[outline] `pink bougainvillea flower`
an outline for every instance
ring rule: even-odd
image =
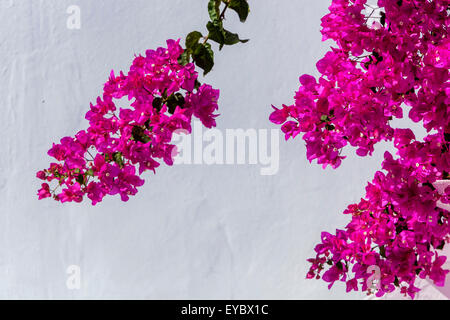
[[[38,194],[39,200],[46,198],[51,197],[50,189],[48,184],[47,183],[43,183],[40,190],[39,189]]]

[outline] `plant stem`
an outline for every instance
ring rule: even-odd
[[[227,0],[229,1],[225,2],[225,6],[220,14],[219,19],[221,23],[225,18],[225,14],[229,6],[231,0]],[[203,44],[205,44],[207,43],[209,39],[209,35],[205,36],[204,39]]]
[[[228,0],[225,4],[225,6],[221,14],[220,15],[220,20],[223,21],[225,17],[225,13],[229,6],[231,0]]]

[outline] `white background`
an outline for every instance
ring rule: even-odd
[[[304,279],[310,264],[305,260],[312,256],[322,230],[333,231],[344,226],[349,218],[340,213],[363,195],[366,183],[378,168],[386,145],[379,145],[373,157],[359,158],[347,149],[348,158],[337,171],[307,162],[303,140],[286,141],[280,136],[280,171],[274,176],[260,176],[258,166],[185,165],[159,168],[156,175],[145,173],[146,184],[127,204],[110,196],[93,208],[88,200],[82,204],[60,204],[51,200],[38,201],[35,195],[40,183],[35,177],[35,171],[47,167],[51,159],[46,154],[52,143],[87,127],[84,115],[92,101],[100,94],[111,69],[127,71],[134,55],[165,44],[165,39],[183,37],[192,30],[203,31],[208,18],[205,0],[0,0],[0,117],[2,129],[0,140],[0,298],[112,298],[155,299],[308,299],[362,298],[363,294],[345,294],[344,284],[337,284],[331,292],[323,281]],[[291,103],[298,86],[298,77],[304,73],[317,74],[315,63],[327,50],[330,44],[321,42],[320,19],[327,11],[329,0],[250,1],[252,11],[247,23],[241,24],[231,11],[225,25],[251,42],[224,48],[220,53],[216,50],[216,66],[204,80],[221,90],[219,129],[236,128],[279,128],[268,121],[272,104]],[[66,268],[72,264],[81,266],[81,290],[68,290]],[[67,9],[70,5],[81,6],[81,30],[66,29]]]

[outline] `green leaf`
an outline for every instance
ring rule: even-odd
[[[381,11],[380,14],[380,22],[384,27],[386,23],[386,16],[385,12]]]
[[[81,185],[83,185],[85,180],[85,179],[84,175],[80,175],[82,174],[78,175],[76,178],[76,181]]]
[[[117,152],[113,153],[113,158],[115,163],[116,163],[122,168],[124,164],[122,156],[122,153],[120,152]]]
[[[168,98],[166,104],[167,104],[169,113],[173,114],[174,113],[177,106],[179,106],[181,109],[185,103],[185,101],[184,96],[180,93],[174,93]]]
[[[195,82],[195,86],[194,86],[196,90],[198,90],[202,84],[196,79]]]
[[[148,143],[151,139],[145,133],[145,129],[139,126],[134,126],[132,130],[132,140],[137,141],[139,141],[143,143]],[[114,159],[115,161],[115,158]]]
[[[214,54],[209,43],[202,44],[198,43],[195,49],[192,56],[194,61],[196,65],[204,70],[204,75],[205,75],[210,72],[214,64]]]
[[[245,22],[247,18],[250,11],[249,5],[247,1],[248,0],[230,0],[228,6],[231,9],[235,11],[238,15],[241,22]],[[223,0],[226,4],[228,2],[224,0]]]
[[[379,246],[380,255],[381,257],[386,258],[386,251],[385,246],[381,246],[380,248]]]
[[[441,240],[443,241],[438,245],[437,244],[436,249],[443,250],[444,247],[446,243],[445,240]]]
[[[450,133],[444,133],[444,138],[446,142],[450,142]]]
[[[186,46],[187,49],[191,49],[195,47],[195,46],[203,36],[199,31],[193,31],[187,35],[185,42]]]
[[[248,39],[246,40],[241,40],[238,35],[229,31],[224,29],[221,22],[219,24],[215,24],[211,22],[208,22],[207,26],[208,32],[209,30],[208,38],[216,42],[220,45],[220,50],[225,45],[232,45],[236,44],[240,42],[244,43],[249,41]]]
[[[395,286],[398,287],[400,286],[399,280],[397,276],[395,276],[394,283]]]
[[[93,177],[94,176],[94,172],[93,169],[90,169],[86,171],[85,174],[87,176],[92,176]]]
[[[225,34],[225,42],[223,42],[227,45],[233,45],[240,42],[243,43],[245,43],[249,41],[249,39],[245,39],[243,40],[239,38],[238,34],[236,34],[226,30],[224,30]]]
[[[212,22],[216,23],[220,21],[220,8],[221,0],[210,0],[208,4],[208,11]]]
[[[161,96],[164,101],[167,97],[167,88],[165,88]]]
[[[207,28],[209,32],[208,36],[208,40],[209,39],[218,43],[222,46],[225,44],[225,31],[223,28],[222,23],[214,24],[213,22],[209,21],[207,24]]]
[[[190,59],[189,51],[187,50],[185,50],[180,56],[178,59],[178,63],[184,66],[188,64]]]
[[[154,97],[152,104],[153,107],[159,112],[161,110],[163,102],[161,97]]]

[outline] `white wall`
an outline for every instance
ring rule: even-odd
[[[50,160],[46,153],[52,143],[87,126],[84,116],[90,102],[95,100],[111,70],[127,70],[133,55],[164,44],[167,38],[184,37],[186,33],[195,29],[203,31],[207,20],[206,0],[0,0],[0,120],[2,126],[0,168],[0,298],[75,298],[270,299],[361,298],[361,294],[346,295],[343,284],[328,292],[325,282],[305,279],[314,245],[319,241],[321,231],[342,228],[349,219],[340,213],[363,195],[366,182],[378,168],[385,146],[379,146],[373,158],[358,158],[352,154],[337,171],[307,163],[302,139],[286,142],[280,135],[280,171],[274,176],[260,176],[258,166],[189,166],[161,167],[156,174],[145,174],[146,184],[127,204],[111,196],[94,208],[88,203],[62,205],[51,200],[39,201],[35,195],[39,185],[34,172],[47,166]],[[298,86],[298,76],[303,73],[316,73],[315,63],[326,51],[329,44],[321,43],[320,18],[327,12],[328,0],[251,1],[252,12],[247,23],[242,25],[231,13],[225,25],[251,41],[247,44],[228,47],[216,54],[217,64],[205,80],[221,90],[219,128],[278,128],[267,121],[273,104],[290,103]],[[67,290],[66,285],[66,268],[73,264],[81,266],[82,285],[80,290]],[[82,24],[80,31],[66,29],[66,10],[69,5],[80,5]]]

